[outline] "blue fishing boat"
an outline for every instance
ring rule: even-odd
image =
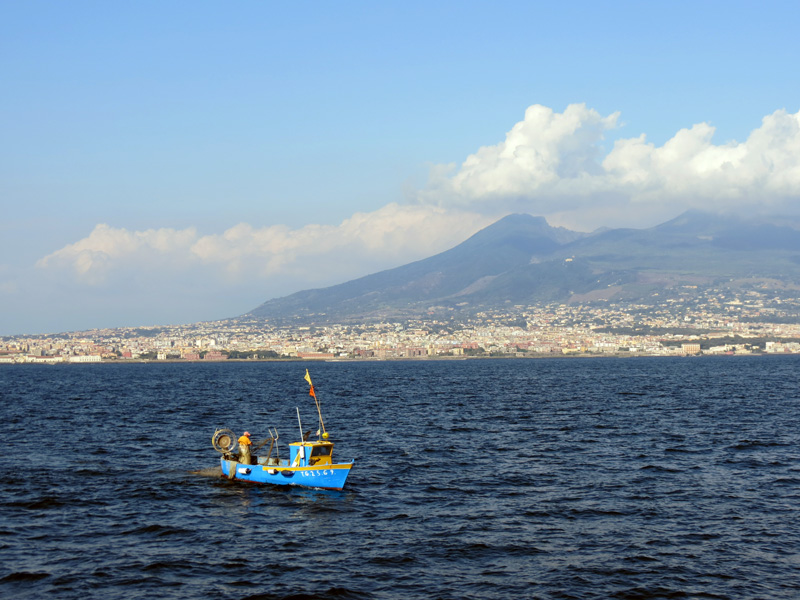
[[[305,378],[310,386],[309,395],[314,398],[319,416],[319,427],[316,440],[308,440],[310,432],[304,434],[298,408],[297,412],[300,429],[300,441],[288,444],[288,458],[280,458],[278,441],[279,437],[277,429],[268,429],[269,436],[251,448],[248,433],[237,439],[233,431],[229,429],[217,429],[212,437],[212,446],[222,454],[221,465],[223,477],[256,483],[280,485],[292,485],[335,490],[342,490],[354,461],[333,463],[333,443],[325,429],[318,400],[307,369]],[[268,450],[261,451],[268,444]]]

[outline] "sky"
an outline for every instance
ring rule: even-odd
[[[798,2],[414,2],[183,2],[0,1],[0,335],[41,334],[112,327],[192,323],[238,316],[275,297],[335,284],[443,252],[509,212],[545,216],[550,224],[588,232],[600,227],[651,227],[692,208],[756,215],[800,215],[800,75],[796,29],[800,14]]]

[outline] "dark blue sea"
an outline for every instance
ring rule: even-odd
[[[220,599],[654,599],[667,598],[800,599],[800,359],[791,357],[494,360],[396,362],[73,365],[52,366],[0,365],[0,418],[3,424],[0,501],[0,598],[131,599],[215,598]],[[316,427],[315,408],[303,376],[309,367],[328,429],[337,443],[333,458],[357,460],[343,492],[243,484],[218,477],[219,454],[210,445],[215,428],[248,429],[256,440],[276,426],[283,446],[299,436],[295,406],[310,429]]]

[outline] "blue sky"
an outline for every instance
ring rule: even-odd
[[[553,224],[588,230],[602,226],[651,226],[688,208],[796,214],[800,195],[800,78],[796,75],[798,3],[674,2],[670,3],[400,2],[373,3],[63,2],[0,2],[0,335],[62,331],[126,325],[185,323],[238,315],[275,296],[332,284],[427,256],[450,247],[509,211],[544,215]]]

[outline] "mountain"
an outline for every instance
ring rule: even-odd
[[[410,316],[429,312],[433,307],[468,310],[547,301],[578,302],[615,298],[633,299],[683,284],[704,285],[756,284],[782,286],[800,283],[800,231],[780,221],[754,221],[691,210],[670,221],[649,229],[607,229],[588,234],[550,226],[544,218],[523,214],[508,215],[453,248],[429,258],[327,288],[302,291],[283,298],[269,300],[252,311],[247,316],[272,319],[296,319],[312,321],[364,321],[379,318]]]

